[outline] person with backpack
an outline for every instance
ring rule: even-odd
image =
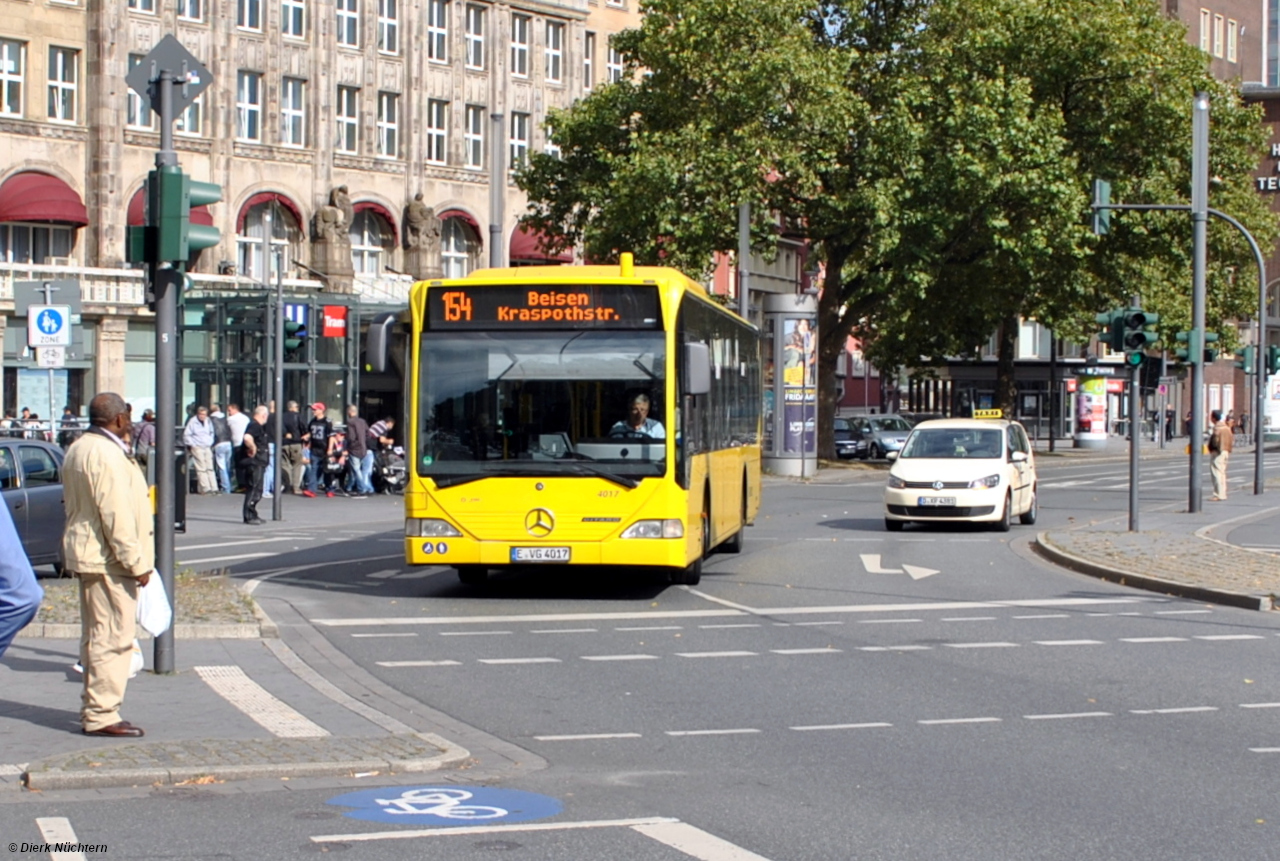
[[[149,457],[156,443],[155,412],[151,409],[146,409],[143,413],[142,420],[134,425],[132,432],[132,445],[134,458],[141,468],[145,475],[147,473]]]

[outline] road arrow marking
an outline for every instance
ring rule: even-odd
[[[899,574],[906,573],[915,581],[939,573],[939,570],[904,564],[900,569],[887,569],[881,567],[881,554],[860,554],[861,560],[868,573],[877,574]]]

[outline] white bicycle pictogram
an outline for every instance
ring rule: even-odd
[[[503,808],[480,805],[465,805],[460,803],[473,797],[472,793],[463,789],[441,788],[422,788],[404,792],[398,799],[375,799],[376,803],[384,807],[391,814],[402,814],[433,815],[449,819],[493,819],[508,815],[509,811]]]

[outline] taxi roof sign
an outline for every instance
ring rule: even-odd
[[[1003,409],[995,408],[993,409],[975,409],[972,414],[972,418],[977,419],[999,419],[1003,418]]]

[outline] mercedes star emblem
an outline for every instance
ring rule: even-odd
[[[544,509],[538,508],[532,510],[527,514],[524,522],[526,530],[530,535],[540,538],[548,536],[553,531],[555,522],[552,513]]]

